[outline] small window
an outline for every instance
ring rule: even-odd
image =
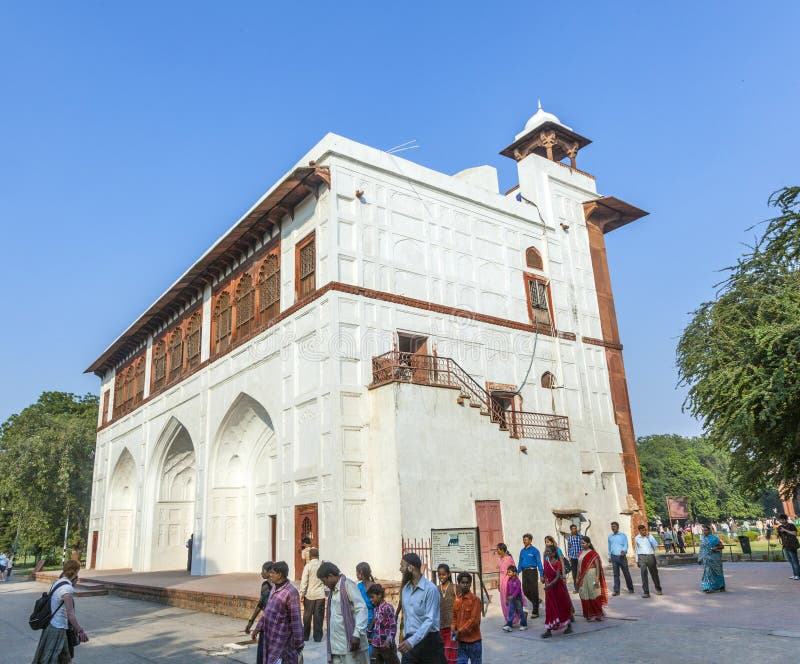
[[[187,327],[186,342],[187,367],[191,369],[199,365],[201,353],[201,334],[202,320],[200,312],[196,312],[192,316]]]
[[[540,253],[537,249],[533,247],[529,247],[526,251],[526,264],[529,268],[539,270],[543,270],[543,261]]]
[[[243,338],[249,335],[252,331],[255,312],[255,291],[250,274],[245,273],[239,281],[236,291],[236,332],[237,338]]]
[[[232,313],[230,296],[228,292],[224,291],[218,296],[214,314],[215,332],[215,355],[218,355],[226,351],[229,345],[231,337],[231,319]]]
[[[529,276],[526,278],[528,291],[528,298],[531,318],[533,323],[543,325],[551,326],[551,319],[547,283]]]
[[[167,365],[167,355],[166,344],[162,339],[155,347],[153,351],[153,391],[155,392],[163,388],[166,383]]]
[[[183,367],[183,349],[184,345],[183,338],[183,332],[180,327],[173,332],[169,342],[169,382],[173,383],[180,377]]]
[[[541,375],[541,387],[548,389],[553,389],[555,386],[555,376],[550,372],[548,371]]]
[[[278,258],[277,254],[270,254],[263,263],[259,275],[258,289],[259,291],[259,321],[263,324],[277,317],[280,312],[280,272]]]
[[[316,290],[315,270],[316,266],[315,238],[314,232],[298,244],[296,250],[296,268],[297,274],[296,293],[297,299],[301,299]]]

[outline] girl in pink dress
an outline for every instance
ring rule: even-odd
[[[507,546],[503,543],[498,543],[496,549],[499,559],[498,565],[499,569],[499,588],[502,612],[505,620],[508,621],[507,585],[508,581],[507,570],[511,565],[515,565],[514,559],[508,551]],[[516,624],[519,620],[519,616],[515,616],[512,624]],[[523,610],[525,610],[525,600],[523,595]]]

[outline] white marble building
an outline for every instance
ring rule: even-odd
[[[640,210],[596,191],[595,178],[575,168],[576,152],[589,142],[540,109],[504,153],[518,162],[519,187],[500,194],[495,170],[485,165],[450,176],[329,133],[88,368],[102,380],[90,529],[90,566],[148,571],[186,566],[186,540],[194,533],[192,574],[257,571],[265,559],[285,559],[299,575],[298,542],[307,533],[323,555],[351,572],[359,560],[368,560],[379,578],[395,578],[404,538],[427,538],[431,529],[480,525],[485,559],[501,537],[516,551],[523,533],[532,530],[537,543],[568,523],[557,518],[581,514],[602,551],[609,521],[617,519],[628,532],[632,519],[642,518],[640,479],[602,234],[644,215]]]

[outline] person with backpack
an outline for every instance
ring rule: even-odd
[[[33,629],[43,629],[31,664],[62,664],[71,662],[74,654],[74,646],[88,641],[89,637],[77,621],[73,596],[75,583],[77,584],[80,565],[79,561],[69,560],[64,563],[62,573],[57,581],[53,583],[48,594],[42,595],[49,600],[40,607],[41,600],[37,601],[30,623]]]

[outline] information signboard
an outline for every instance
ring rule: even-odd
[[[676,519],[682,520],[690,518],[688,503],[688,497],[675,497],[667,496],[666,501],[669,520]]]
[[[462,571],[480,573],[480,542],[477,528],[456,528],[452,529],[431,529],[431,553],[432,569],[435,570],[439,564],[447,564],[453,572]]]

